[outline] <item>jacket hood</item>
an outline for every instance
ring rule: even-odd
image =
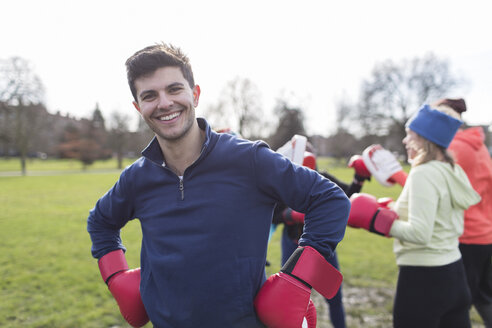
[[[470,128],[463,130],[459,130],[456,134],[453,141],[459,141],[468,144],[476,150],[480,148],[483,143],[485,139],[485,135],[482,127],[472,127],[474,128]]]
[[[467,176],[463,169],[457,164],[454,165],[454,169],[450,164],[441,165],[445,163],[434,161],[433,160],[432,164],[438,165],[438,169],[442,171],[446,177],[446,182],[448,186],[449,193],[453,207],[459,209],[466,210],[471,206],[478,203],[481,199],[478,193],[473,189]]]

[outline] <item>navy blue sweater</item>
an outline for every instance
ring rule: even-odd
[[[92,256],[99,258],[116,249],[125,249],[120,238],[120,230],[130,220],[139,218],[142,230],[141,267],[141,295],[148,315],[155,327],[262,327],[254,313],[253,299],[265,279],[265,266],[268,238],[275,204],[281,202],[298,211],[305,213],[305,230],[298,243],[311,246],[328,258],[344,235],[350,204],[343,191],[333,183],[316,172],[294,164],[281,155],[271,150],[265,143],[243,140],[230,135],[214,133],[204,119],[198,119],[200,128],[206,130],[206,139],[200,156],[184,173],[182,180],[166,166],[158,143],[155,138],[143,152],[143,156],[124,170],[116,184],[101,198],[90,212],[87,227],[92,240]]]

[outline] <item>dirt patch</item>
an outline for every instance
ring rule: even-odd
[[[352,328],[360,328],[358,327],[371,328],[379,327],[381,328],[392,327],[392,314],[391,312],[394,295],[394,290],[389,288],[382,288],[366,287],[368,288],[353,287],[344,285],[343,290],[343,299],[346,315],[346,319],[347,327]],[[332,327],[329,317],[328,306],[323,297],[314,291],[313,296],[313,300],[316,306],[318,321],[317,327],[322,328],[328,328]]]
[[[389,288],[367,287],[363,288],[343,285],[343,299],[346,315],[346,323],[348,328],[392,328],[392,309],[394,297],[394,288]],[[333,327],[329,318],[328,306],[325,300],[320,294],[313,290],[312,298],[317,310],[317,328],[329,328]],[[485,327],[474,308],[473,307],[471,312],[472,328],[483,328]]]

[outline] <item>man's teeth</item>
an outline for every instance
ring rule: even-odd
[[[174,118],[179,116],[181,114],[178,112],[176,113],[175,113],[165,116],[161,116],[159,119],[159,120],[164,121],[168,121],[174,119]]]

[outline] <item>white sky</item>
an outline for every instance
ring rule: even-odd
[[[197,82],[202,91],[198,112],[216,101],[225,84],[237,76],[250,79],[260,88],[263,106],[270,109],[282,91],[295,94],[299,106],[305,110],[308,134],[329,135],[335,128],[335,104],[345,95],[355,102],[362,79],[368,78],[374,65],[387,59],[397,61],[422,56],[429,52],[450,61],[452,72],[470,82],[466,88],[448,97],[464,97],[469,107],[463,118],[470,124],[492,124],[492,110],[487,109],[492,87],[492,21],[489,1],[421,0],[408,1],[386,0],[321,1],[259,0],[238,1],[230,0],[162,1],[94,0],[75,1],[63,0],[3,0],[0,5],[0,59],[16,55],[29,60],[46,87],[46,104],[50,112],[70,113],[78,117],[89,117],[98,102],[106,118],[115,110],[130,113],[131,117],[139,117],[131,104],[132,99],[126,80],[124,62],[135,51],[160,41],[169,42],[181,47],[190,57]]]

